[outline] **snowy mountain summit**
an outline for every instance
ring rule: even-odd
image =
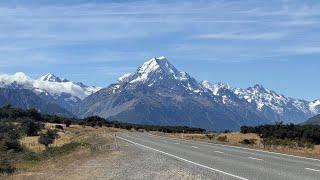
[[[66,79],[61,79],[53,74],[51,73],[49,73],[45,75],[40,77],[39,80],[43,81],[52,82],[70,82]]]
[[[239,104],[242,100],[246,101],[248,108],[255,110],[259,113],[265,116],[269,119],[273,121],[283,121],[297,123],[320,112],[320,105],[318,106],[316,101],[310,102],[303,100],[291,98],[277,93],[276,92],[257,84],[252,87],[249,87],[245,89],[232,87],[226,84],[220,83],[211,83],[207,81],[203,81],[202,86],[208,89],[215,95],[223,97],[223,102],[231,104],[236,104],[240,106],[244,106],[244,104]],[[236,99],[233,97],[237,97]]]
[[[142,86],[142,85],[150,87],[157,88],[165,87],[173,89],[174,88],[183,88],[191,93],[198,93],[204,90],[195,79],[189,76],[186,72],[180,71],[173,66],[163,55],[159,57],[150,59],[144,63],[138,68],[136,72],[130,73],[124,75],[118,79],[118,87],[124,84],[131,86]]]
[[[167,76],[167,78],[168,78],[180,80],[185,80],[189,77],[186,77],[186,73],[178,71],[164,56],[162,56],[157,58],[153,58],[146,62],[140,67],[139,68],[134,79],[129,82],[132,83],[140,81],[146,81],[150,78],[154,77],[154,74],[158,74],[161,76],[156,76],[161,79],[163,79],[164,78],[160,75]]]
[[[38,103],[43,110],[56,109],[63,113],[63,109],[67,110],[73,114],[82,117],[96,115],[114,120],[142,124],[175,125],[198,127],[204,128],[210,130],[239,130],[240,126],[247,125],[253,126],[255,125],[272,123],[278,121],[300,123],[313,116],[320,113],[320,100],[316,100],[311,102],[304,100],[290,98],[257,84],[251,87],[245,88],[237,88],[224,83],[211,83],[208,81],[199,82],[187,73],[179,70],[170,63],[163,55],[146,61],[133,72],[124,74],[114,83],[105,88],[101,88],[93,86],[88,86],[80,82],[73,82],[50,73],[40,77],[39,79],[33,79],[20,72],[12,75],[4,74],[0,74],[0,90],[4,88],[2,97],[12,97],[8,95],[18,94],[15,97],[25,97],[23,101],[15,98],[15,102],[25,102],[30,101],[30,103],[25,103],[23,107],[29,107]],[[50,107],[46,109],[48,102],[53,103]],[[41,100],[33,101],[37,97],[41,98]],[[59,107],[63,107],[62,111]]]
[[[51,73],[49,73],[37,79],[33,79],[22,72],[19,72],[11,75],[9,74],[0,74],[0,87],[10,89],[25,89],[33,91],[37,95],[43,99],[48,101],[53,102],[68,110],[69,110],[70,106],[74,106],[75,104],[83,99],[89,95],[101,89],[100,87],[90,86],[83,85],[82,83],[75,83],[67,80],[63,78],[58,77]]]

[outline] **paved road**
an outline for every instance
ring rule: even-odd
[[[223,176],[223,179],[264,180],[276,180],[280,179],[289,180],[320,180],[320,160],[312,159],[280,154],[234,147],[222,145],[174,139],[156,136],[145,133],[118,133],[117,137],[135,145],[139,148],[148,149],[182,161],[189,164],[219,173]]]

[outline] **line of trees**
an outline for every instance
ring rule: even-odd
[[[256,133],[262,138],[266,140],[288,140],[303,143],[301,142],[305,143],[320,144],[320,126],[318,125],[301,125],[289,124],[285,124],[282,122],[271,125],[262,125],[253,127],[251,126],[242,126],[241,129],[241,133]]]
[[[206,131],[205,129],[185,126],[171,126],[151,125],[135,124],[117,121],[113,121],[97,116],[93,116],[82,119],[74,118],[70,118],[53,115],[45,115],[40,113],[34,109],[22,110],[24,109],[14,108],[9,105],[0,108],[0,120],[5,120],[19,122],[25,122],[27,119],[31,121],[38,122],[47,122],[51,123],[64,124],[68,127],[72,124],[77,124],[87,126],[102,126],[119,128],[126,129],[143,129],[147,131],[158,131],[170,133],[183,133],[181,132],[190,133],[202,133]],[[30,132],[33,133],[35,132]]]

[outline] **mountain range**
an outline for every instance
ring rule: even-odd
[[[126,74],[119,78],[118,81],[104,88],[84,85],[83,83],[77,83],[61,78],[49,73],[37,79],[33,79],[22,73],[18,73],[11,75],[4,74],[0,75],[0,105],[7,103],[25,108],[35,107],[41,111],[83,117],[94,115],[98,115],[113,120],[123,121],[132,123],[147,124],[172,125],[184,125],[204,128],[210,130],[222,130],[226,129],[237,130],[243,125],[254,125],[270,123],[278,121],[300,123],[315,115],[320,114],[320,100],[316,100],[311,102],[304,100],[296,99],[284,96],[260,85],[255,85],[246,89],[236,88],[224,83],[211,83],[207,81],[199,82],[187,73],[177,69],[164,57],[160,57],[150,59],[139,67],[135,72]],[[33,96],[10,95],[17,98],[5,99],[11,91],[14,94],[27,91]],[[55,108],[47,108],[49,103],[60,108],[66,112],[55,112],[51,110]],[[40,99],[37,106],[32,102],[30,97],[36,97]],[[18,103],[23,100],[25,104]]]
[[[0,105],[10,104],[18,107],[25,108],[35,108],[42,112],[52,114],[57,114],[70,116],[74,115],[73,112],[74,109],[78,104],[82,100],[89,95],[101,89],[100,87],[91,86],[87,86],[81,83],[75,83],[70,81],[66,79],[62,79],[58,77],[53,74],[49,73],[37,79],[33,79],[21,72],[19,72],[12,75],[4,74],[0,74],[0,87],[2,90],[0,93]],[[55,111],[52,106],[59,107],[60,111]],[[24,102],[23,104],[20,102]]]

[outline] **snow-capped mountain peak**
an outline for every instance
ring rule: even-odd
[[[166,76],[169,78],[183,81],[188,79],[188,77],[187,73],[178,71],[164,56],[160,56],[160,57],[149,59],[151,60],[146,61],[143,65],[139,67],[136,73],[129,76],[135,77],[129,82],[132,83],[143,81],[143,82],[148,81],[150,77],[156,74],[160,76]],[[163,78],[165,77],[161,77],[159,78]],[[128,77],[127,75],[126,78]]]
[[[53,74],[49,73],[43,76],[38,79],[33,79],[22,72],[18,72],[14,74],[0,74],[0,87],[4,88],[13,89],[25,89],[33,91],[37,95],[42,98],[50,101],[55,102],[63,107],[67,107],[66,103],[67,104],[75,103],[85,98],[95,92],[101,89],[100,87],[91,86],[87,86],[81,83],[75,83],[58,77]]]
[[[188,93],[200,93],[204,91],[204,90],[196,80],[184,72],[180,71],[171,64],[163,55],[159,57],[150,59],[144,63],[134,72],[125,74],[118,79],[117,83],[112,85],[112,93],[121,92],[120,88],[121,89],[126,88],[134,88],[137,86],[143,86],[162,89],[164,88],[168,90],[174,90],[183,92]]]
[[[51,73],[47,73],[47,74],[40,77],[39,80],[43,81],[52,82],[69,82],[68,80],[64,79],[62,79],[58,77]]]
[[[215,95],[219,95],[219,91],[222,89],[227,89],[231,90],[232,89],[230,85],[229,84],[218,82],[220,83],[210,83],[209,81],[205,80],[201,82],[202,86],[205,88],[210,90]]]
[[[312,112],[316,113],[320,113],[320,99],[316,100],[315,100],[309,103],[309,108]]]

